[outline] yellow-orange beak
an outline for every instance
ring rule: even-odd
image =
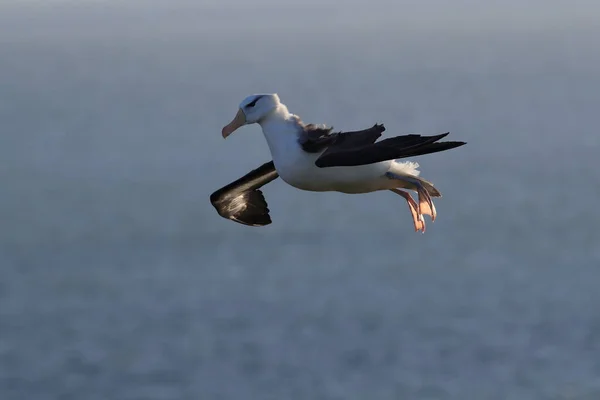
[[[230,135],[236,130],[240,127],[244,125],[246,121],[246,118],[244,112],[240,109],[239,109],[236,115],[231,122],[222,129],[222,134],[223,138],[227,138]]]

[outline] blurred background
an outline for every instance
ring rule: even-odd
[[[130,1],[2,0],[0,9],[0,400],[258,399],[596,399],[600,397],[600,224],[599,198],[600,6],[594,1],[383,1]],[[258,125],[241,129],[225,142],[219,134],[245,96],[258,92],[277,92],[290,110],[309,122],[329,124],[340,130],[356,130],[383,121],[388,135],[451,132],[450,139],[468,141],[467,147],[417,158],[423,177],[435,183],[444,196],[436,202],[438,218],[423,235],[414,233],[405,200],[389,192],[353,196],[300,192],[277,180],[264,188],[274,223],[264,228],[249,228],[220,218],[208,201],[210,193],[271,159]]]

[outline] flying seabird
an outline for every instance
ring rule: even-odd
[[[290,113],[277,94],[255,94],[244,98],[233,120],[222,129],[222,137],[226,138],[242,126],[257,123],[261,126],[273,159],[210,195],[210,201],[222,217],[251,226],[263,226],[271,223],[268,206],[260,188],[280,176],[287,184],[302,190],[320,192],[333,191],[350,194],[366,193],[383,190],[389,190],[401,196],[406,200],[413,219],[415,231],[425,232],[425,220],[423,215],[429,215],[434,222],[436,215],[436,210],[431,197],[441,197],[440,191],[430,182],[421,178],[418,163],[398,160],[406,158],[443,151],[462,146],[466,142],[454,141],[438,142],[450,132],[431,136],[409,134],[376,141],[386,129],[382,124],[376,124],[370,128],[359,131],[345,132],[333,132],[333,128],[324,125],[306,124],[296,115]],[[417,203],[406,190],[416,191],[418,198]]]

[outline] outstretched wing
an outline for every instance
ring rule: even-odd
[[[389,160],[410,157],[448,150],[466,144],[465,142],[452,141],[442,142],[437,142],[450,132],[432,136],[424,136],[417,134],[410,134],[395,137],[376,142],[385,130],[383,124],[376,124],[370,128],[361,131],[341,132],[332,132],[334,128],[310,124],[304,125],[298,140],[303,150],[310,153],[322,153],[315,162],[317,167],[352,166],[364,165]]]
[[[254,226],[264,226],[272,223],[269,213],[268,205],[260,188],[279,177],[272,160],[270,161],[233,182],[225,186],[211,194],[210,199],[211,203],[222,217],[245,225]]]
[[[411,157],[448,150],[466,144],[465,142],[451,141],[435,143],[449,134],[449,132],[443,134],[431,136],[425,136],[414,134],[399,136],[383,140],[379,142],[361,143],[353,143],[344,146],[343,141],[338,145],[335,141],[330,144],[327,149],[315,162],[317,167],[352,166],[365,165],[383,161]]]

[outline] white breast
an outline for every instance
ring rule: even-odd
[[[270,150],[275,166],[281,178],[287,183],[293,186],[303,189],[312,181],[319,179],[318,169],[314,163],[321,153],[305,153],[298,142],[297,131],[294,126],[287,124],[270,124],[263,127],[263,132]],[[307,188],[304,190],[311,190]]]

